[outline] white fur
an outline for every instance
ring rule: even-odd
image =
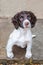
[[[7,51],[7,55],[9,58],[13,58],[14,56],[12,50],[13,45],[16,45],[21,47],[22,48],[26,47],[27,45],[25,57],[29,59],[32,55],[31,51],[32,45],[32,36],[31,29],[31,25],[29,24],[30,27],[26,28],[23,29],[19,27],[16,31],[16,29],[10,34],[9,38],[6,49]],[[28,21],[30,23],[28,20],[23,21],[25,22]],[[24,22],[23,26],[25,24]]]
[[[36,36],[37,35],[32,35],[32,38],[35,38]]]
[[[23,22],[23,26],[26,27],[25,24],[26,23],[28,22],[29,23],[28,27],[30,28],[31,26],[30,21],[27,19],[26,18]]]

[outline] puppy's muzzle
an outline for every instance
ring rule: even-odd
[[[25,22],[25,26],[28,26],[29,24],[29,22]]]
[[[29,23],[30,22],[25,22],[25,27],[28,27]]]

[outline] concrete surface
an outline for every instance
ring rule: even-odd
[[[9,17],[10,16],[11,17],[16,13],[19,11],[24,10],[29,10],[35,13],[35,15],[39,18],[43,18],[43,0],[0,0],[0,16],[4,17],[2,16]]]
[[[43,60],[43,19],[38,19],[40,20],[37,20],[36,26],[32,29],[32,33],[36,35],[36,38],[33,39],[32,48],[33,59],[36,60]],[[5,18],[1,19],[0,17],[0,56],[1,60],[3,57],[5,60],[6,56],[6,49],[5,49],[9,35],[13,30],[14,28],[13,24],[12,24],[10,19],[8,18],[7,18],[3,19]]]

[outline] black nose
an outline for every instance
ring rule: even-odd
[[[26,26],[30,24],[28,23],[27,21],[25,24]]]

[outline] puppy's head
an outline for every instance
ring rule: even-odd
[[[31,28],[29,27],[33,28],[35,26],[36,20],[37,20],[35,15],[30,11],[22,11],[18,13],[12,18],[12,22],[17,30],[19,27],[24,28]]]

